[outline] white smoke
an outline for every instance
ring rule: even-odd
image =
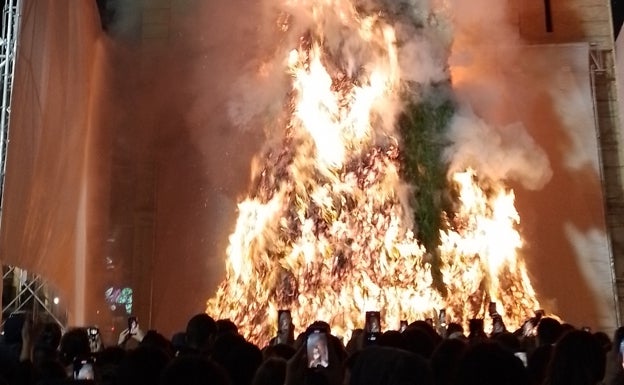
[[[445,157],[450,163],[449,173],[463,170],[467,167],[471,167],[477,170],[480,175],[496,180],[514,180],[522,184],[525,188],[533,190],[540,189],[550,180],[552,173],[546,153],[533,139],[527,132],[524,126],[519,122],[500,129],[496,129],[479,118],[469,109],[465,108],[455,115],[450,125],[448,136],[452,141],[452,145],[445,149]]]
[[[508,92],[505,88],[510,86],[504,80],[507,73],[515,69],[520,56],[521,41],[511,21],[507,2],[492,0],[482,0],[467,2],[453,1],[455,40],[450,61],[453,78],[453,87],[460,107],[447,134],[452,144],[445,152],[445,158],[450,164],[451,172],[467,167],[475,168],[478,174],[498,180],[514,180],[531,190],[541,189],[551,178],[553,174],[547,154],[531,136],[522,121],[513,121],[513,113],[505,114],[503,99]],[[483,20],[483,9],[488,9],[488,20]]]
[[[552,80],[556,87],[552,87],[549,91],[552,96],[554,110],[561,119],[562,127],[570,140],[570,147],[564,155],[565,166],[573,171],[579,171],[589,164],[597,176],[601,174],[600,165],[595,146],[591,146],[587,144],[596,142],[597,138],[595,123],[591,118],[594,114],[591,102],[588,103],[586,90],[589,84],[583,84],[577,75],[573,73],[573,69],[566,65]],[[587,127],[594,127],[593,131]]]
[[[592,228],[586,230],[580,229],[572,223],[565,223],[564,230],[569,242],[574,248],[576,260],[579,267],[578,271],[585,277],[584,282],[588,285],[591,292],[589,296],[594,299],[594,305],[597,309],[597,313],[601,315],[602,319],[599,319],[599,325],[614,325],[613,315],[618,311],[613,296],[614,284],[612,280],[600,279],[596,277],[612,277],[612,268],[608,259],[604,258],[605,255],[609,255],[607,234],[602,229]],[[586,322],[586,319],[582,319],[577,322]]]

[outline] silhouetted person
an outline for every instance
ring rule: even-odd
[[[99,373],[100,385],[116,385],[117,381],[117,375],[119,368],[127,353],[127,351],[121,347],[117,346],[105,347],[101,352],[98,353],[96,363],[96,372]]]
[[[362,350],[347,360],[347,366],[349,374],[349,385],[400,385],[404,384],[433,385],[433,378],[431,369],[426,359],[418,355],[399,349],[377,346],[370,346]]]
[[[468,340],[470,344],[476,344],[489,340],[484,330],[484,319],[469,319],[469,331]]]
[[[346,346],[346,351],[348,355],[351,355],[358,351],[362,349],[363,345],[364,334],[364,330],[360,328],[353,330],[351,337]]]
[[[44,359],[37,364],[36,370],[33,374],[34,381],[37,385],[52,384],[57,384],[62,382],[68,379],[66,371],[62,364],[57,360]]]
[[[548,345],[552,345],[560,338],[563,331],[562,326],[560,322],[553,318],[547,317],[543,317],[539,322],[536,329],[537,335],[538,346]]]
[[[410,325],[401,335],[406,350],[419,355],[424,358],[430,358],[436,346],[431,336],[427,331],[420,327],[413,327]]]
[[[250,385],[256,371],[262,362],[262,354],[258,347],[246,341],[242,336],[233,334],[222,334],[215,340],[212,352],[212,357],[216,363],[224,368],[230,379],[232,385]]]
[[[456,385],[524,385],[528,384],[528,379],[526,371],[520,359],[512,353],[495,342],[489,341],[472,341],[458,367],[456,379]]]
[[[36,367],[42,360],[59,360],[58,350],[62,336],[62,331],[59,325],[55,322],[48,322],[43,324],[40,332],[34,344],[33,351],[33,362]]]
[[[128,351],[119,366],[117,374],[116,385],[156,384],[160,379],[161,374],[170,361],[170,357],[161,349],[153,346],[141,346]]]
[[[216,363],[203,356],[197,355],[185,355],[176,358],[170,362],[163,372],[161,378],[160,385],[230,385],[230,382],[224,370]]]
[[[3,329],[3,335],[0,344],[0,375],[7,379],[11,379],[14,375],[19,361],[22,345],[22,337],[21,339],[22,328],[25,322],[26,314],[24,313],[16,313],[9,316],[6,320]]]
[[[186,334],[185,332],[177,332],[172,336],[171,341],[171,342],[174,352],[176,356],[180,353],[182,352],[182,353],[187,349]]]
[[[60,346],[60,361],[65,366],[68,377],[73,377],[73,363],[75,359],[82,358],[86,358],[91,356],[89,337],[85,328],[75,328],[68,331],[61,337]]]
[[[462,325],[458,323],[449,323],[446,329],[446,334],[447,338],[462,338],[460,339],[466,338]]]
[[[506,331],[491,335],[490,340],[497,343],[512,353],[517,353],[522,351],[521,343],[516,336],[512,333]]]
[[[287,361],[284,358],[272,357],[265,360],[257,370],[252,381],[252,385],[283,385],[285,381]]]
[[[382,346],[398,348],[406,350],[409,350],[408,345],[404,337],[401,332],[394,330],[390,330],[385,332],[379,337],[377,341],[377,345]]]
[[[624,371],[623,367],[624,363],[624,356],[621,351],[624,351],[624,327],[618,327],[614,333],[614,335],[610,350],[606,354],[605,360],[606,359],[604,384],[609,385],[624,384]]]
[[[215,322],[217,330],[217,334],[230,333],[234,334],[238,334],[238,329],[237,325],[232,322],[231,320],[227,319],[220,319]]]
[[[167,354],[170,358],[174,358],[175,352],[172,343],[166,338],[162,335],[154,330],[148,330],[139,345],[140,346],[149,346],[154,347],[160,349]]]
[[[542,317],[539,322],[536,328],[536,336],[530,340],[536,344],[530,347],[527,359],[527,369],[530,384],[535,385],[540,385],[544,380],[555,342],[560,338],[563,331],[561,323],[556,319],[549,317]]]
[[[544,385],[595,385],[603,379],[605,374],[605,354],[598,342],[593,337],[589,332],[574,330],[564,334],[554,347],[544,383]]]
[[[434,351],[431,358],[431,365],[436,385],[453,385],[456,381],[456,372],[460,361],[467,349],[468,345],[465,339],[454,338],[452,339],[446,339],[440,343]]]
[[[530,385],[540,385],[543,383],[552,354],[554,349],[553,345],[547,344],[549,345],[538,346],[527,358],[527,371],[529,378]]]
[[[217,326],[214,319],[205,313],[199,313],[191,318],[187,323],[186,332],[186,344],[188,349],[197,353],[205,353],[209,352],[212,344],[216,336],[217,330]]]
[[[611,339],[606,332],[598,331],[592,333],[593,336],[598,342],[605,352],[606,353],[608,353],[612,348],[612,344],[613,346]]]
[[[435,347],[441,342],[442,338],[435,329],[430,322],[422,320],[418,320],[408,325],[405,331],[416,329],[418,329],[424,332],[429,336],[431,341]]]

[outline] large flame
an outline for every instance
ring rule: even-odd
[[[289,0],[284,4],[304,14],[309,26],[284,56],[283,63],[292,81],[287,104],[288,120],[282,127],[272,127],[273,132],[280,132],[280,140],[272,142],[259,159],[248,198],[239,204],[239,217],[230,239],[225,280],[207,306],[207,312],[216,318],[230,318],[251,341],[264,345],[276,332],[277,309],[290,309],[298,332],[317,319],[327,321],[336,335],[348,336],[351,330],[362,326],[365,310],[380,310],[385,328],[396,328],[403,319],[412,321],[436,316],[439,309],[446,309],[449,321],[465,323],[469,318],[485,316],[489,302],[494,300],[508,327],[517,327],[539,307],[523,262],[518,253],[523,241],[517,230],[519,217],[514,205],[514,194],[501,182],[480,178],[478,172],[469,168],[449,176],[458,196],[456,214],[446,224],[438,251],[446,296],[432,286],[431,257],[417,240],[408,195],[411,188],[401,178],[401,139],[394,130],[395,108],[405,92],[406,76],[400,64],[395,20],[398,14],[372,7],[356,6],[344,0]],[[281,18],[283,31],[289,30],[293,18]]]

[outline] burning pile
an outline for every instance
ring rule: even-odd
[[[397,328],[401,319],[414,320],[437,316],[438,309],[446,309],[448,321],[465,322],[472,317],[484,317],[490,301],[496,301],[508,327],[516,327],[539,307],[524,266],[517,253],[523,242],[516,228],[520,218],[514,207],[514,195],[501,181],[485,180],[467,164],[464,170],[447,176],[446,191],[436,192],[433,201],[449,195],[452,208],[437,213],[436,248],[424,244],[418,235],[421,222],[414,198],[427,189],[406,177],[405,162],[410,150],[401,137],[400,116],[411,106],[449,92],[450,82],[446,64],[449,43],[433,43],[446,40],[440,11],[397,0],[362,1],[355,4],[345,0],[284,0],[283,11],[278,18],[287,50],[277,50],[293,87],[284,97],[284,119],[275,119],[268,131],[272,136],[258,160],[249,197],[239,204],[239,217],[228,248],[227,276],[214,297],[208,301],[207,312],[214,317],[232,319],[249,340],[263,345],[275,334],[278,309],[291,309],[294,324],[300,330],[315,320],[328,321],[336,335],[348,335],[351,329],[362,327],[365,310],[380,310],[385,328]],[[416,165],[426,173],[431,166],[424,163]],[[437,165],[446,164],[440,156]]]

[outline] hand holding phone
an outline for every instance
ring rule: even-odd
[[[493,316],[493,325],[492,334],[496,334],[505,332],[506,328],[503,320],[501,316],[497,314]]]
[[[525,323],[522,328],[524,337],[534,337],[536,334],[536,326],[533,322],[531,318],[525,322]]]
[[[134,316],[128,317],[128,327],[122,331],[120,335],[117,343],[121,346],[125,345],[128,340],[133,339],[139,342],[141,342],[144,336],[143,331],[139,327],[138,319]]]

